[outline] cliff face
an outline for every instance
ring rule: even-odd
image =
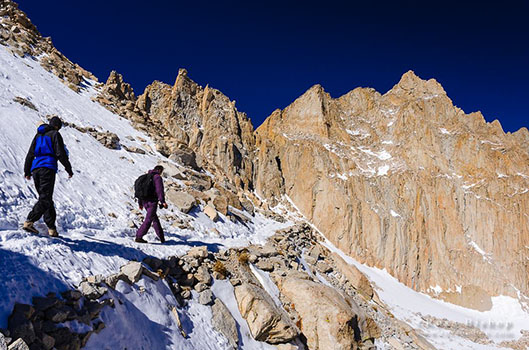
[[[487,124],[480,113],[466,114],[452,104],[441,86],[434,80],[425,81],[408,71],[394,88],[383,96],[371,89],[358,88],[335,100],[319,86],[314,86],[284,110],[276,110],[256,131],[256,143],[259,156],[256,162],[255,182],[258,193],[265,198],[278,199],[284,194],[337,246],[362,262],[386,269],[403,283],[417,290],[427,292],[455,303],[479,309],[490,308],[490,296],[502,294],[516,296],[518,291],[527,295],[529,270],[526,256],[529,243],[529,176],[528,131],[524,128],[513,134],[504,134],[498,121]]]

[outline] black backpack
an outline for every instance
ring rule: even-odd
[[[153,179],[154,175],[153,173],[147,173],[149,174],[144,174],[138,177],[135,181],[134,186],[135,198],[144,200],[149,199],[156,199],[156,194],[155,187]]]

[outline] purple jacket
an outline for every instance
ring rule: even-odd
[[[149,174],[153,173],[154,174],[153,179],[156,195],[159,202],[163,204],[165,201],[164,189],[163,180],[159,173],[155,170],[151,170],[150,169]],[[139,201],[139,205],[142,206],[145,201],[140,199]]]

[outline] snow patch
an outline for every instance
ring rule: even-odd
[[[389,165],[379,166],[377,173],[377,176],[383,176],[387,175],[388,171],[389,171],[390,167]]]
[[[390,210],[390,213],[392,217],[400,217],[402,216],[393,210]]]
[[[428,315],[438,318],[479,327],[492,340],[498,343],[505,340],[515,340],[521,337],[520,330],[529,330],[529,313],[524,310],[518,299],[506,296],[500,296],[492,297],[493,306],[491,310],[482,312],[466,308],[435,299],[423,293],[417,292],[399,282],[385,270],[367,266],[356,261],[334,246],[327,238],[322,244],[332,251],[340,255],[346,262],[355,266],[368,277],[370,281],[376,285],[377,292],[382,301],[386,304],[397,318],[408,323],[413,327],[421,330],[426,337],[428,341],[440,348],[458,350],[462,347],[461,343],[465,344],[463,348],[476,349],[498,349],[494,346],[480,347],[480,345],[455,336],[447,331],[443,337],[439,335],[443,330],[424,322],[421,315]]]

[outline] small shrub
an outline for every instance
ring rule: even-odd
[[[238,259],[241,264],[243,264],[247,265],[249,261],[249,253],[246,251],[242,251],[244,252],[240,252],[238,256]]]
[[[221,261],[217,260],[214,264],[213,267],[213,271],[214,271],[224,276],[228,276],[228,272],[225,266]]]

